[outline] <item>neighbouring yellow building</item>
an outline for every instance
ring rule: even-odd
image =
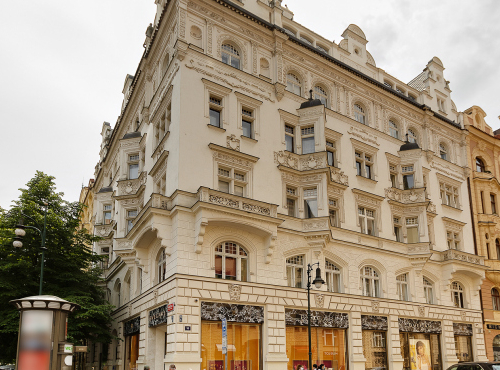
[[[80,194],[79,201],[81,203],[84,205],[82,212],[80,216],[80,227],[86,229],[91,234],[93,234],[94,230],[93,210],[94,194],[92,190],[94,185],[94,179],[90,179],[88,185],[89,186],[82,187]]]
[[[485,264],[492,268],[486,271],[486,277],[481,286],[481,297],[483,310],[486,354],[489,360],[500,361],[500,224],[499,207],[500,185],[499,181],[500,175],[500,130],[493,131],[491,127],[485,123],[486,114],[479,106],[474,106],[464,111],[464,126],[470,131],[467,140],[468,159],[471,170],[470,183],[470,198],[473,215],[473,225],[476,242],[477,254],[485,257]]]

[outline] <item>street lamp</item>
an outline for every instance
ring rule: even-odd
[[[26,234],[25,228],[33,229],[39,232],[41,236],[41,245],[40,249],[42,250],[41,269],[40,278],[39,291],[39,295],[42,295],[43,278],[44,266],[44,255],[47,248],[45,247],[46,227],[48,203],[44,203],[45,207],[44,214],[44,223],[42,231],[37,227],[25,225],[23,223],[23,219],[21,218],[16,226],[15,233],[16,237],[14,237],[13,246],[16,248],[22,248],[23,244],[23,238]],[[29,216],[25,215],[21,212],[22,215],[30,219],[34,222],[36,221]]]
[[[308,333],[309,355],[309,359],[308,370],[312,370],[312,356],[311,333],[311,319],[310,298],[310,292],[312,284],[317,288],[315,289],[320,289],[325,282],[321,277],[321,270],[319,266],[319,262],[307,265],[307,286],[308,308]],[[318,266],[316,269],[316,275],[315,279],[311,282],[311,272],[316,264]]]

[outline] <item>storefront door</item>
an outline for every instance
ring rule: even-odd
[[[472,337],[473,333],[472,324],[458,323],[453,323],[454,336],[456,353],[459,362],[468,362],[473,361],[472,344]]]
[[[442,365],[440,343],[441,323],[437,321],[429,321],[412,319],[400,318],[399,323],[401,353],[404,359],[403,370],[442,370]]]

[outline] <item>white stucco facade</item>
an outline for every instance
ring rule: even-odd
[[[373,316],[385,321],[387,368],[399,370],[406,366],[400,332],[408,319],[431,322],[438,337],[439,366],[444,369],[457,361],[455,342],[458,324],[466,324],[472,339],[472,359],[485,360],[479,289],[486,269],[483,258],[475,255],[467,185],[466,134],[452,101],[441,61],[435,56],[416,79],[407,85],[378,68],[366,48],[367,39],[358,26],[350,25],[336,45],[293,21],[291,11],[281,6],[281,2],[204,0],[158,2],[158,13],[145,41],[146,49],[135,76],[126,76],[122,114],[114,128],[104,123],[100,162],[96,167],[94,216],[96,234],[104,238],[95,245],[95,252],[110,256],[105,275],[110,302],[115,305],[113,331],[122,340],[109,346],[107,365],[122,370],[130,370],[130,333],[138,337],[137,368],[166,369],[174,362],[179,370],[204,369],[203,322],[208,320],[201,303],[261,307],[259,357],[251,369],[290,369],[293,365],[287,337],[287,315],[293,310],[307,310],[306,265],[318,263],[325,281],[327,263],[334,266],[335,283],[311,291],[312,310],[347,315],[344,369],[366,369],[363,317]],[[228,241],[241,247],[247,255],[235,257],[235,270],[220,272],[216,249]],[[368,292],[361,273],[367,267],[376,273],[378,289]],[[161,324],[150,323],[151,311],[174,303]],[[308,99],[310,89],[326,103],[300,108]],[[286,260],[300,256],[302,271],[291,273]],[[222,46],[230,46],[238,68],[222,62],[229,51]],[[417,145],[413,146],[403,140],[408,132]],[[296,77],[295,86],[288,84],[291,74]],[[96,360],[100,346],[88,358]],[[235,280],[224,279],[225,275],[235,273]],[[210,121],[211,110],[220,119]]]

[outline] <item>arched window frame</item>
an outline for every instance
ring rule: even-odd
[[[486,168],[484,162],[480,157],[476,157],[476,172],[485,172],[486,170]]]
[[[408,137],[408,141],[411,143],[417,143],[418,145],[419,139],[418,134],[416,130],[412,128],[409,128],[407,132]]]
[[[314,86],[314,99],[318,99],[322,102],[325,107],[327,107],[329,106],[328,89],[327,89],[323,86],[319,84],[318,84]]]
[[[363,296],[374,297],[381,297],[381,288],[380,275],[374,267],[370,266],[363,266],[360,270],[360,288]]]
[[[355,103],[353,107],[354,117],[354,119],[358,122],[363,124],[368,125],[366,113],[366,108],[360,103]]]
[[[392,119],[390,119],[389,122],[389,133],[393,138],[400,139],[400,133],[399,126],[396,120]]]
[[[221,61],[226,64],[238,69],[241,69],[242,63],[241,56],[241,52],[238,47],[228,42],[224,42],[221,46]]]
[[[249,281],[249,254],[246,248],[235,242],[229,241],[225,241],[216,245],[214,249],[215,255],[215,277],[220,279],[233,280],[247,282]],[[228,271],[227,268],[229,261],[233,261],[235,269],[234,275],[226,275]]]
[[[302,80],[297,73],[293,72],[294,71],[289,71],[287,74],[287,79],[286,77],[287,85],[286,90],[297,95],[302,96]]]
[[[500,293],[498,289],[494,287],[491,291],[492,300],[493,310],[498,311],[500,311]]]
[[[409,275],[408,273],[404,273],[396,276],[397,290],[398,299],[404,301],[409,301],[410,296],[409,291]]]
[[[445,160],[449,160],[449,153],[448,148],[446,144],[442,142],[440,142],[439,145],[439,154],[440,158]]]
[[[431,280],[424,276],[423,278],[423,282],[424,296],[427,304],[434,304],[434,285]]]
[[[340,293],[341,291],[341,269],[334,263],[331,260],[327,259],[325,261],[325,274],[327,287],[327,291],[331,292]]]
[[[452,302],[454,307],[461,308],[465,308],[466,305],[465,300],[465,293],[463,285],[457,281],[453,281],[450,286],[451,296]]]
[[[158,275],[157,279],[157,283],[160,283],[166,280],[166,271],[167,257],[166,253],[165,248],[163,248],[159,251],[156,266]]]

